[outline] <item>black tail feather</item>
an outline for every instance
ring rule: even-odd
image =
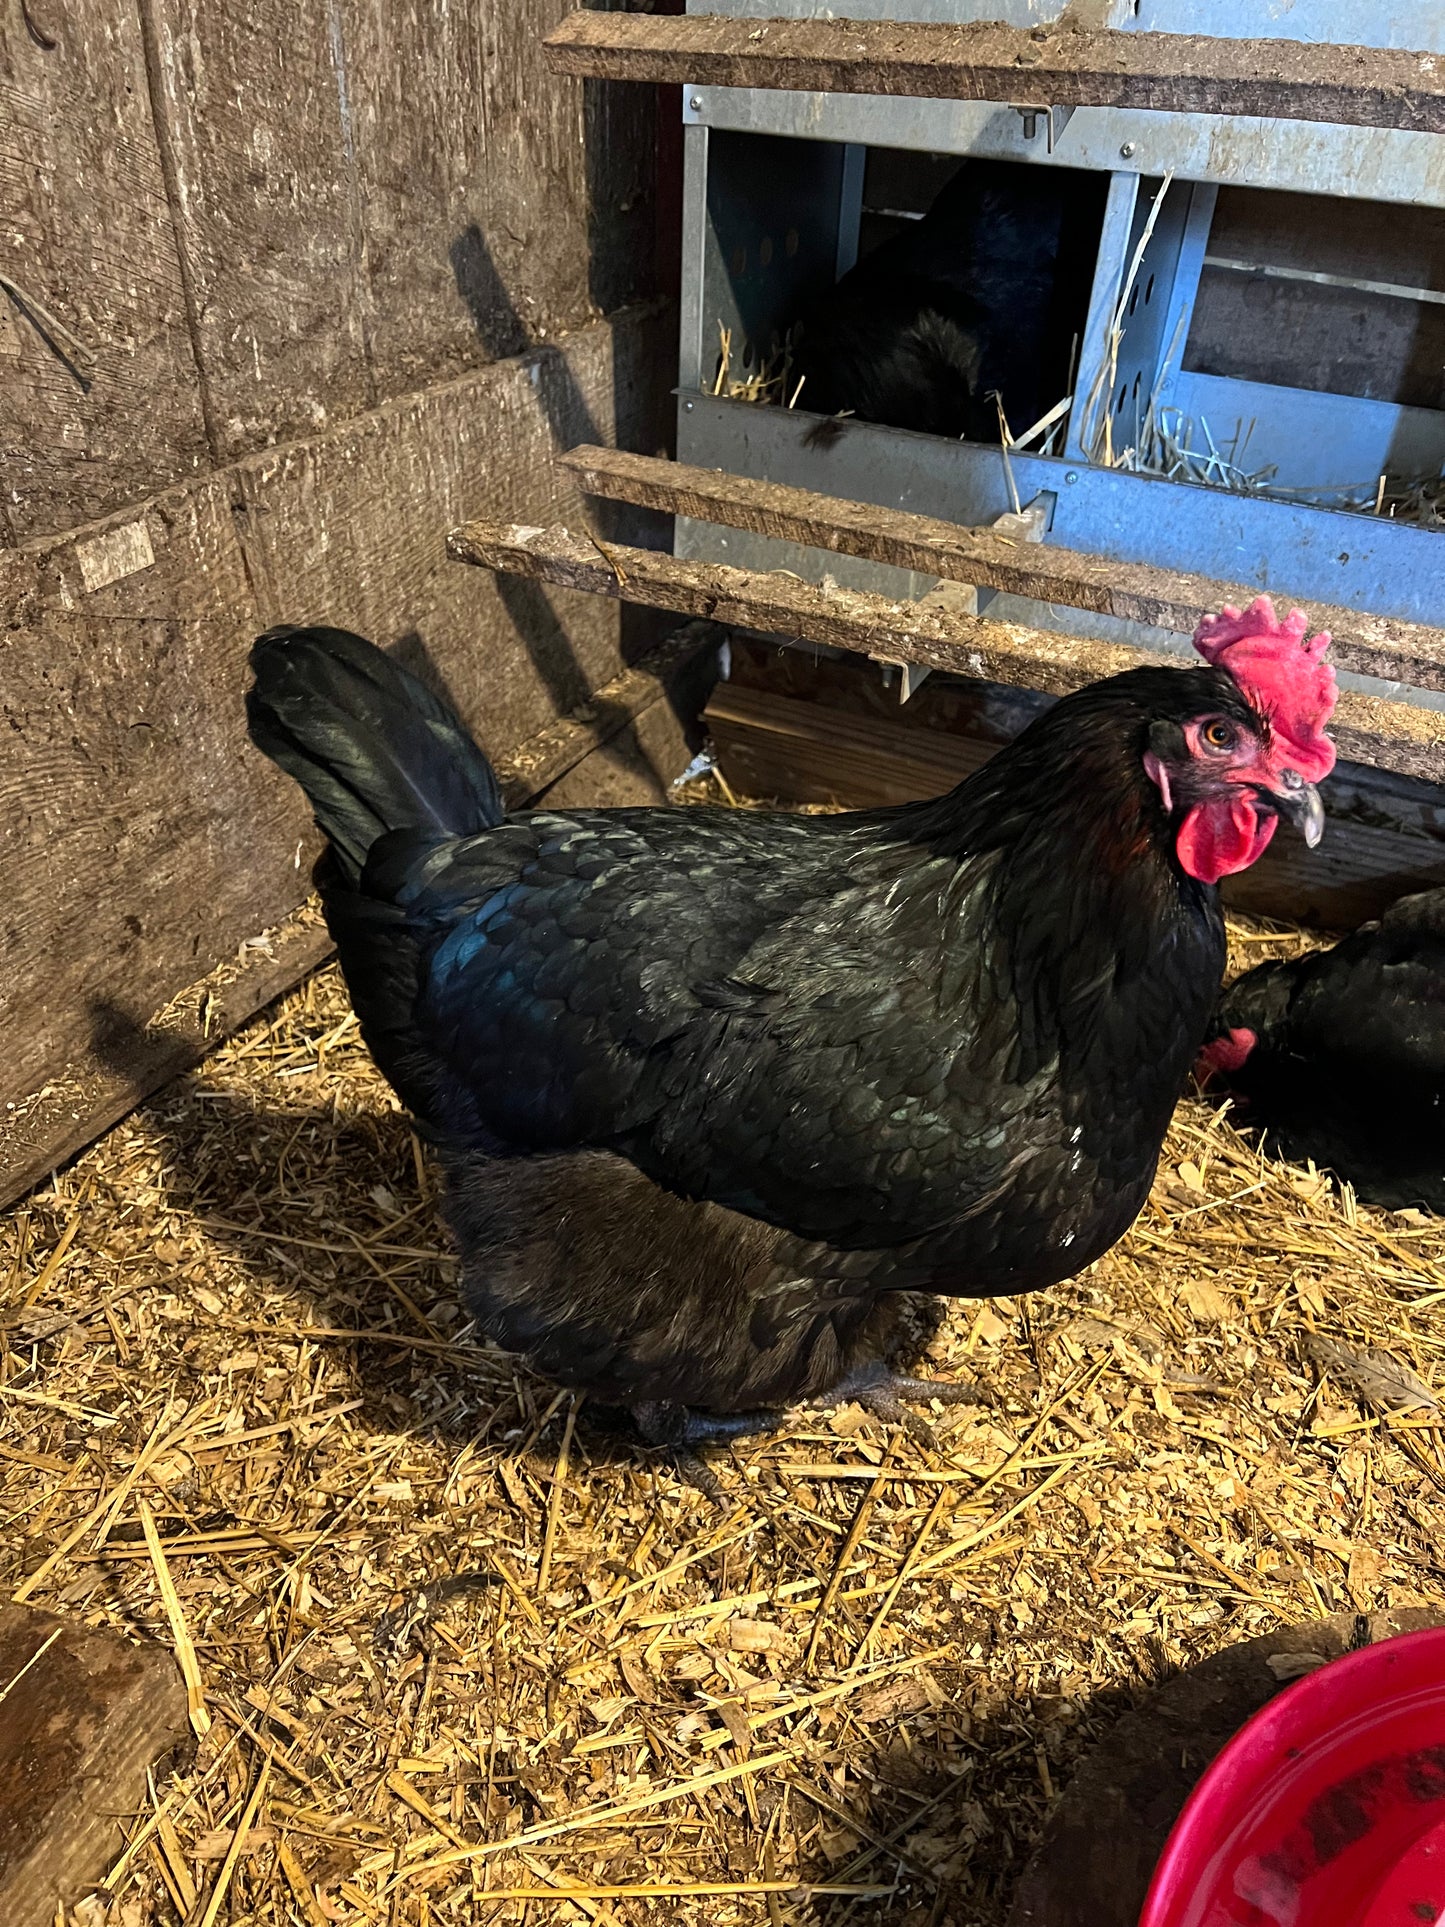
[[[373,843],[389,830],[434,829],[441,835],[468,836],[502,821],[504,806],[492,767],[452,711],[415,678],[364,638],[334,628],[281,626],[259,637],[251,654],[254,684],[246,699],[252,741],[303,787],[344,879],[355,886]]]

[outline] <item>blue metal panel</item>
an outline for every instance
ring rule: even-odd
[[[1106,357],[1108,340],[1126,270],[1140,182],[1137,173],[1116,171],[1111,173],[1089,306],[1080,345],[1074,395],[1064,447],[1069,459],[1083,459],[1083,422],[1087,399],[1094,391]]]
[[[1417,0],[1210,0],[1207,8],[1195,0],[1127,0],[1113,11],[1131,15],[1109,22],[1127,29],[1241,38],[1266,37],[1445,53],[1445,11]],[[990,18],[993,0],[975,14],[969,0],[949,0],[955,9],[947,18]]]
[[[1218,192],[1214,183],[1194,183],[1187,186],[1188,208],[1177,254],[1162,330],[1164,364],[1155,374],[1161,405],[1168,405],[1173,398],[1173,386],[1182,368],[1185,349],[1201,279]]]
[[[1445,468],[1445,412],[1184,371],[1173,381],[1171,403],[1194,428],[1190,445],[1198,450],[1207,446],[1206,434],[1223,455],[1237,448],[1239,465],[1253,473],[1274,466],[1274,490],[1328,491],[1343,503],[1374,500],[1378,477],[1418,478],[1439,475]],[[1444,549],[1437,565],[1445,569]]]
[[[1108,270],[1114,304],[1103,318],[1103,332],[1092,348],[1098,359],[1081,366],[1069,442],[1078,456],[1105,459],[1108,452],[1139,445],[1143,424],[1163,361],[1172,348],[1176,360],[1188,325],[1187,313],[1173,296],[1190,218],[1193,188],[1181,182],[1165,187],[1153,179],[1140,181],[1126,244]],[[1120,338],[1116,353],[1110,353],[1110,336],[1117,315]],[[1171,310],[1178,341],[1167,331]],[[1103,249],[1099,279],[1104,279]]]
[[[1041,457],[1013,455],[1011,467],[1024,500],[1048,491],[1056,500],[1048,541],[1120,559],[1194,571],[1306,601],[1322,601],[1445,627],[1445,549],[1437,532],[1364,515],[1273,501]],[[829,450],[807,449],[803,437],[818,419],[800,411],[684,395],[678,414],[678,459],[879,505],[907,509],[969,525],[987,523],[1011,507],[1001,450],[854,422]],[[825,569],[844,579],[839,558],[816,556],[815,580]]]

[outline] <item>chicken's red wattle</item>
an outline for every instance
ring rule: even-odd
[[[1272,838],[1279,818],[1272,813],[1261,813],[1250,794],[1242,790],[1234,796],[1197,805],[1187,813],[1176,838],[1176,849],[1183,868],[1197,880],[1211,884],[1250,867],[1264,852]]]

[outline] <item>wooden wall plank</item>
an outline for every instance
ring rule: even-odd
[[[1117,107],[1169,112],[1292,119],[1445,133],[1445,69],[1435,54],[1316,42],[1086,29],[1070,19],[1053,27],[822,18],[761,20],[751,13],[663,18],[576,11],[547,39],[554,71],[616,80],[1002,102],[1024,105]]]
[[[229,623],[113,618],[51,610],[37,628],[9,633],[1,646],[10,737],[24,746],[0,765],[0,949],[6,957],[5,1048],[0,1064],[0,1101],[19,1100],[70,1060],[120,1044],[179,988],[293,907],[302,892],[309,830],[299,794],[241,746],[245,653]]]
[[[412,0],[339,0],[337,12],[351,76],[361,227],[370,292],[368,344],[379,394],[390,396],[542,343],[600,311],[611,312],[652,294],[653,99],[553,75],[544,64],[541,39],[565,12],[565,0],[498,0],[431,11],[420,33]]]
[[[140,0],[151,23],[156,87],[194,305],[205,399],[223,460],[342,424],[378,402],[539,344],[650,293],[654,108],[546,71],[539,41],[563,10],[563,0],[510,0],[435,10],[421,23],[410,0],[341,0],[301,12],[273,0],[218,7],[201,0]]]
[[[239,523],[263,622],[326,621],[355,629],[384,645],[400,641],[434,663],[488,753],[504,750],[582,701],[621,665],[622,633],[616,612],[587,597],[515,581],[488,581],[447,561],[445,530],[466,514],[487,511],[551,520],[560,512],[581,513],[577,485],[553,458],[584,420],[615,424],[622,440],[649,434],[657,394],[656,369],[671,347],[668,316],[640,310],[568,337],[566,341],[387,405],[333,434],[247,460],[236,470],[244,512]]]
[[[204,0],[142,0],[152,40],[156,105],[175,188],[175,216],[191,285],[198,358],[219,461],[287,437],[311,434],[363,410],[375,396],[365,350],[368,295],[359,240],[354,114],[337,10],[257,0],[217,6]]]
[[[332,944],[317,907],[309,904],[274,928],[251,932],[245,950],[184,987],[141,1027],[112,1033],[101,1045],[53,1068],[43,1085],[0,1107],[0,1209],[4,1209],[117,1122],[153,1092],[198,1063],[217,1044],[329,956]]]
[[[156,1089],[200,1061],[207,1051],[331,953],[331,942],[314,898],[276,925],[246,937],[235,953],[201,977],[190,976],[159,1012],[113,1024],[63,1065],[52,1067],[43,1084],[0,1105],[0,1209],[22,1194]],[[558,721],[496,761],[497,777],[512,809],[543,801],[554,807],[662,803],[693,752],[685,721],[695,716],[714,673],[722,632],[690,624],[652,654],[595,691],[584,712]],[[305,826],[305,862],[286,876],[287,889],[304,889],[317,839]],[[238,756],[258,765],[261,760],[237,745]],[[290,800],[304,818],[298,792]]]
[[[29,299],[0,291],[0,458],[7,538],[16,542],[72,527],[201,471],[209,462],[178,254],[150,106],[141,25],[129,0],[89,0],[85,7],[45,10],[47,47],[28,31],[19,5],[0,13],[0,269]]]
[[[343,430],[241,464],[73,533],[0,553],[0,675],[7,727],[0,734],[0,954],[5,955],[0,1100],[29,1117],[32,1095],[49,1082],[63,1094],[15,1146],[13,1167],[32,1175],[176,1067],[174,1026],[149,1034],[156,1011],[198,984],[264,927],[281,923],[305,895],[316,838],[300,791],[245,742],[243,699],[252,638],[272,620],[341,622],[394,646],[449,691],[490,751],[502,753],[581,705],[617,725],[551,745],[532,786],[564,779],[588,750],[603,747],[601,773],[628,760],[612,740],[650,706],[652,693],[624,674],[622,610],[592,598],[511,585],[511,594],[446,560],[444,530],[473,502],[578,507],[571,479],[552,462],[554,418],[567,431],[583,411],[630,437],[649,432],[667,317],[637,310],[540,351],[378,410]],[[655,790],[641,738],[629,774],[634,801]],[[283,984],[251,971],[258,998]],[[241,990],[228,990],[229,1008],[249,1013]]]

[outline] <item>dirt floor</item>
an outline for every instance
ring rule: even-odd
[[[1181,1108],[1150,1207],[1120,1247],[1077,1281],[1027,1301],[959,1304],[934,1349],[933,1369],[978,1376],[1000,1404],[935,1411],[940,1453],[845,1406],[721,1456],[729,1517],[542,1380],[470,1342],[421,1149],[363,1050],[337,974],[327,969],[0,1223],[8,1347],[0,1390],[0,1496],[6,1588],[99,1625],[193,1646],[211,1728],[191,1772],[158,1786],[86,1927],[174,1923],[644,1922],[996,1927],[1044,1815],[1076,1758],[1151,1681],[1240,1637],[1341,1608],[1445,1603],[1445,1465],[1430,1384],[1442,1382],[1445,1228],[1411,1214],[1371,1214],[1311,1175],[1264,1160],[1203,1100]],[[1292,947],[1240,929],[1239,957]],[[163,1553],[147,1550],[141,1507],[151,1508]]]

